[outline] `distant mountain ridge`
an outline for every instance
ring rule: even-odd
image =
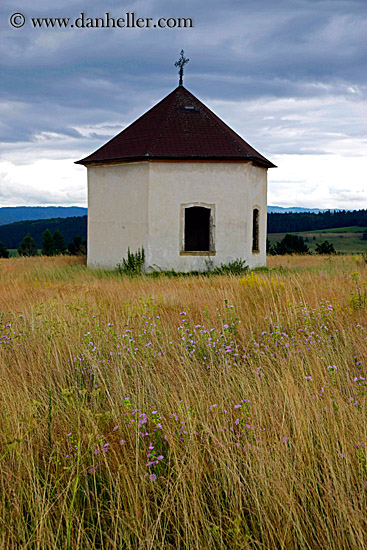
[[[77,217],[87,215],[87,208],[73,206],[69,207],[57,206],[48,206],[44,207],[38,206],[19,206],[17,207],[0,207],[0,226],[17,222],[35,220],[58,218]]]
[[[326,209],[312,208],[314,209],[299,207],[289,207],[271,206],[270,204],[267,208],[267,212],[270,213],[317,213],[330,211],[331,212],[336,212],[343,211],[340,209]]]
[[[36,220],[61,218],[78,217],[87,215],[87,208],[74,206],[69,207],[57,206],[48,206],[44,207],[40,206],[18,206],[16,207],[0,207],[0,226],[18,222]],[[267,209],[268,213],[285,213],[294,212],[292,213],[306,212],[315,213],[324,212],[331,209],[313,209],[298,207],[283,207],[270,205]],[[338,211],[336,208],[331,211]]]

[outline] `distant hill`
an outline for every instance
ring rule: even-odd
[[[21,221],[48,219],[59,218],[63,218],[87,215],[87,208],[73,206],[69,207],[55,206],[44,207],[38,206],[32,207],[20,206],[18,207],[0,207],[0,226]]]
[[[20,206],[16,207],[0,207],[0,226],[23,221],[63,218],[76,217],[87,215],[87,208],[73,206],[69,207],[57,206],[46,206],[48,207],[34,206],[30,207],[26,206]],[[313,209],[297,207],[287,207],[273,206],[269,205],[267,209],[268,213],[314,213],[325,212],[325,209]]]
[[[267,208],[268,213],[316,213],[330,211],[330,209],[324,209],[314,208],[314,209],[298,207],[287,207],[273,206],[269,205]],[[339,211],[339,209],[334,209],[336,210],[331,210],[334,212]]]
[[[367,210],[341,211],[332,211],[327,211],[315,213],[313,212],[289,213],[270,213],[267,217],[267,230],[269,234],[275,233],[279,233],[313,231],[325,229],[349,227],[354,226],[365,228],[367,227]]]
[[[87,215],[75,217],[59,218],[24,221],[14,223],[0,226],[0,241],[3,242],[8,249],[14,249],[18,248],[20,243],[28,232],[35,240],[38,248],[41,248],[43,233],[47,228],[53,233],[57,228],[63,235],[67,245],[78,235],[86,242],[87,236]]]

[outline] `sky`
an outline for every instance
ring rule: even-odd
[[[174,65],[182,48],[190,60],[185,68],[184,85],[248,142],[278,167],[268,171],[268,204],[314,208],[367,208],[367,55],[367,5],[365,0],[208,0],[140,0],[133,2],[82,0],[59,0],[56,5],[49,0],[3,0],[0,15],[0,207],[27,205],[87,206],[87,169],[73,163],[93,152],[172,91],[178,84],[177,70]],[[153,23],[162,18],[192,18],[192,28],[78,28],[82,12],[85,22],[94,18],[126,18],[126,13],[134,13],[136,18],[153,18]],[[34,28],[31,19],[45,17],[71,18],[68,28]],[[14,25],[25,24],[17,29],[10,22],[12,14],[21,14],[12,19]]]

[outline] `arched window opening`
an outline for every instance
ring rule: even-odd
[[[199,252],[210,251],[210,235],[211,213],[211,209],[203,207],[194,206],[185,208],[184,228],[184,252]]]
[[[255,208],[253,211],[253,220],[252,239],[252,252],[259,252],[259,209]]]

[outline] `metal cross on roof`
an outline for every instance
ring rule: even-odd
[[[180,55],[181,56],[179,60],[175,62],[174,66],[179,67],[179,73],[180,77],[179,82],[179,86],[183,86],[183,72],[185,64],[189,63],[189,59],[185,58],[184,55],[184,50],[181,50]]]

